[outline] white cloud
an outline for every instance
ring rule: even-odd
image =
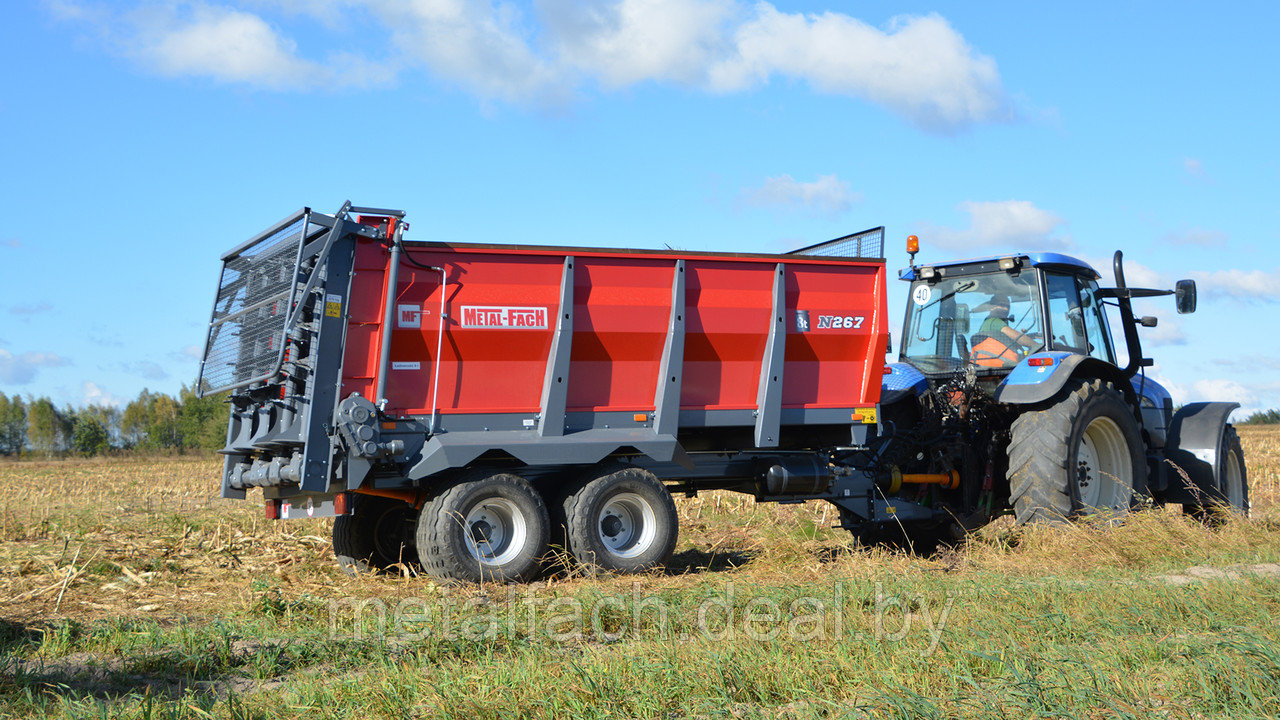
[[[171,9],[138,15],[139,29],[133,40],[133,53],[158,72],[165,75],[209,77],[215,80],[277,89],[318,84],[327,73],[321,65],[297,57],[295,41],[282,36],[257,14],[221,7],[197,5],[188,13],[179,13]]]
[[[485,98],[539,105],[556,105],[568,99],[568,86],[555,64],[537,53],[526,38],[530,31],[523,16],[512,5],[458,0],[373,0],[372,5],[391,32],[394,44],[408,57],[422,64],[439,76]]]
[[[1156,328],[1141,328],[1139,332],[1143,348],[1153,347],[1186,345],[1188,340],[1184,330],[1178,322],[1161,318]]]
[[[978,53],[939,15],[895,17],[884,31],[850,16],[834,12],[808,15],[779,12],[772,4],[761,2],[754,7],[755,17],[735,28],[731,53],[710,69],[710,86],[721,91],[741,90],[766,82],[775,75],[803,80],[821,92],[859,97],[890,108],[921,128],[937,132],[953,132],[975,123],[1009,120],[1013,116],[994,60]]]
[[[1183,159],[1183,170],[1189,175],[1196,178],[1201,178],[1205,177],[1205,171],[1202,163],[1199,159],[1187,157]]]
[[[1224,246],[1227,240],[1227,234],[1223,231],[1207,229],[1197,227],[1181,231],[1167,233],[1161,240],[1165,243],[1175,245],[1205,247],[1207,248]]]
[[[1257,270],[1247,271],[1231,269],[1215,271],[1193,271],[1189,274],[1191,278],[1196,280],[1199,293],[1212,298],[1226,298],[1248,302],[1280,302],[1280,283],[1275,282],[1276,274],[1280,269],[1271,271]]]
[[[1146,265],[1126,257],[1123,261],[1123,269],[1127,286],[1137,288],[1158,288],[1165,289],[1172,288],[1173,282],[1165,274]],[[1090,255],[1083,255],[1080,257],[1097,270],[1100,274],[1099,284],[1105,287],[1115,285],[1113,268],[1114,262],[1114,255],[1102,257]],[[1149,300],[1137,300],[1135,306],[1135,312],[1139,312],[1139,304],[1153,302]]]
[[[54,353],[36,352],[27,352],[17,356],[6,350],[0,349],[0,382],[16,385],[24,385],[33,380],[41,369],[65,366],[70,364],[67,360]]]
[[[15,315],[26,316],[41,314],[50,311],[53,306],[47,302],[41,302],[11,306],[10,313]]]
[[[1205,377],[1186,384],[1175,382],[1163,376],[1158,362],[1148,370],[1148,375],[1165,387],[1173,397],[1176,406],[1196,402],[1238,402],[1241,406],[1232,416],[1238,420],[1246,418],[1255,412],[1280,406],[1280,382],[1273,381],[1251,382],[1254,377],[1272,377],[1268,375],[1249,374],[1244,381],[1221,377]],[[1250,358],[1214,360],[1212,364],[1230,367],[1244,367]]]
[[[942,16],[896,16],[882,29],[840,12],[784,13],[768,2],[745,3],[738,0],[536,0],[528,13],[512,2],[446,0],[240,0],[239,7],[173,0],[158,0],[133,13],[115,13],[71,0],[48,0],[50,15],[88,27],[107,37],[108,44],[162,75],[207,77],[217,81],[271,89],[302,89],[385,84],[405,68],[417,66],[484,99],[547,107],[563,104],[584,84],[617,91],[645,82],[672,83],[714,93],[747,92],[778,79],[801,81],[817,92],[858,98],[884,107],[930,132],[953,133],[978,123],[1008,121],[1015,116],[993,59],[975,50]],[[355,20],[373,20],[391,39],[368,33],[365,49],[308,59],[290,36],[264,18],[267,13],[312,17],[336,34]]]
[[[926,225],[919,233],[924,245],[955,250],[1001,247],[1025,251],[1070,249],[1073,245],[1070,235],[1060,230],[1065,221],[1054,213],[1039,208],[1029,201],[1010,200],[1006,201],[963,202],[957,208],[970,216],[970,227],[963,229]]]
[[[729,0],[625,0],[619,2],[582,2],[578,0],[545,0],[541,5],[549,28],[556,39],[560,56],[566,63],[613,89],[647,81],[666,81],[703,86],[708,83],[708,70],[728,52],[727,25],[739,9]]]
[[[101,388],[91,381],[85,381],[82,386],[81,405],[101,405],[117,407],[117,408],[127,405],[127,399],[120,397]]]
[[[133,362],[120,364],[120,369],[128,373],[150,380],[162,380],[169,377],[168,372],[161,366],[157,363],[147,360],[141,360]]]
[[[10,248],[17,249],[22,247],[22,242],[15,238],[9,238],[11,239],[0,240],[0,247],[6,247]]]
[[[861,194],[853,191],[849,183],[839,179],[835,174],[823,175],[810,182],[798,182],[787,173],[779,176],[767,178],[762,187],[744,189],[740,196],[742,202],[754,207],[770,207],[791,210],[801,210],[832,215],[848,211],[853,204],[861,201]]]

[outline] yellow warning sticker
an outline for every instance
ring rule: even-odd
[[[337,318],[341,317],[342,299],[340,295],[334,294],[327,294],[325,304],[325,316]]]
[[[860,422],[864,424],[877,424],[877,407],[866,407],[864,408],[859,408],[854,412],[852,416],[855,422]]]

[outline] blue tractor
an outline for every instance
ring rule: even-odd
[[[908,239],[913,264],[899,273],[911,286],[897,361],[886,366],[881,403],[881,431],[866,454],[867,466],[892,467],[905,478],[934,477],[934,482],[885,483],[885,502],[895,520],[860,526],[864,541],[904,542],[921,551],[1011,512],[1019,524],[1062,521],[1086,517],[1120,517],[1145,505],[1175,503],[1204,518],[1249,511],[1248,482],[1240,440],[1227,418],[1239,404],[1226,402],[1194,403],[1175,409],[1169,392],[1145,373],[1153,361],[1143,356],[1138,329],[1156,325],[1156,317],[1135,317],[1131,300],[1173,294],[1179,314],[1196,310],[1195,281],[1180,280],[1175,290],[1132,288],[1125,284],[1121,251],[1114,255],[1115,287],[1099,287],[1099,273],[1084,261],[1057,253],[1029,253],[933,264],[914,264],[916,244]],[[1108,318],[1120,324],[1121,349],[1114,344]]]

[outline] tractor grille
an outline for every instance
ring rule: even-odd
[[[883,245],[885,228],[882,226],[792,251],[788,254],[840,257],[873,258],[878,259],[883,258]]]
[[[308,230],[308,213],[304,212],[225,257],[209,330],[197,388],[202,396],[244,386],[267,379],[282,363],[286,326],[297,285],[298,259],[302,241]]]

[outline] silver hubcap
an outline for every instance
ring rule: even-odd
[[[1114,514],[1125,514],[1128,510],[1133,488],[1133,473],[1130,450],[1122,432],[1115,422],[1105,417],[1097,417],[1085,429],[1077,455],[1076,475],[1082,506],[1086,512],[1103,511]]]
[[[598,519],[597,526],[600,540],[611,553],[622,558],[634,557],[646,551],[655,542],[656,524],[656,516],[653,508],[644,498],[634,493],[621,493],[612,497],[603,507]]]
[[[527,534],[527,528],[525,518],[516,505],[508,499],[495,497],[485,499],[474,505],[465,518],[464,533],[467,548],[473,558],[488,566],[501,566],[514,559],[525,545]]]
[[[1243,512],[1245,508],[1243,475],[1241,466],[1236,453],[1228,451],[1227,455],[1226,470],[1224,481],[1225,485],[1224,490],[1231,508],[1234,512]]]

